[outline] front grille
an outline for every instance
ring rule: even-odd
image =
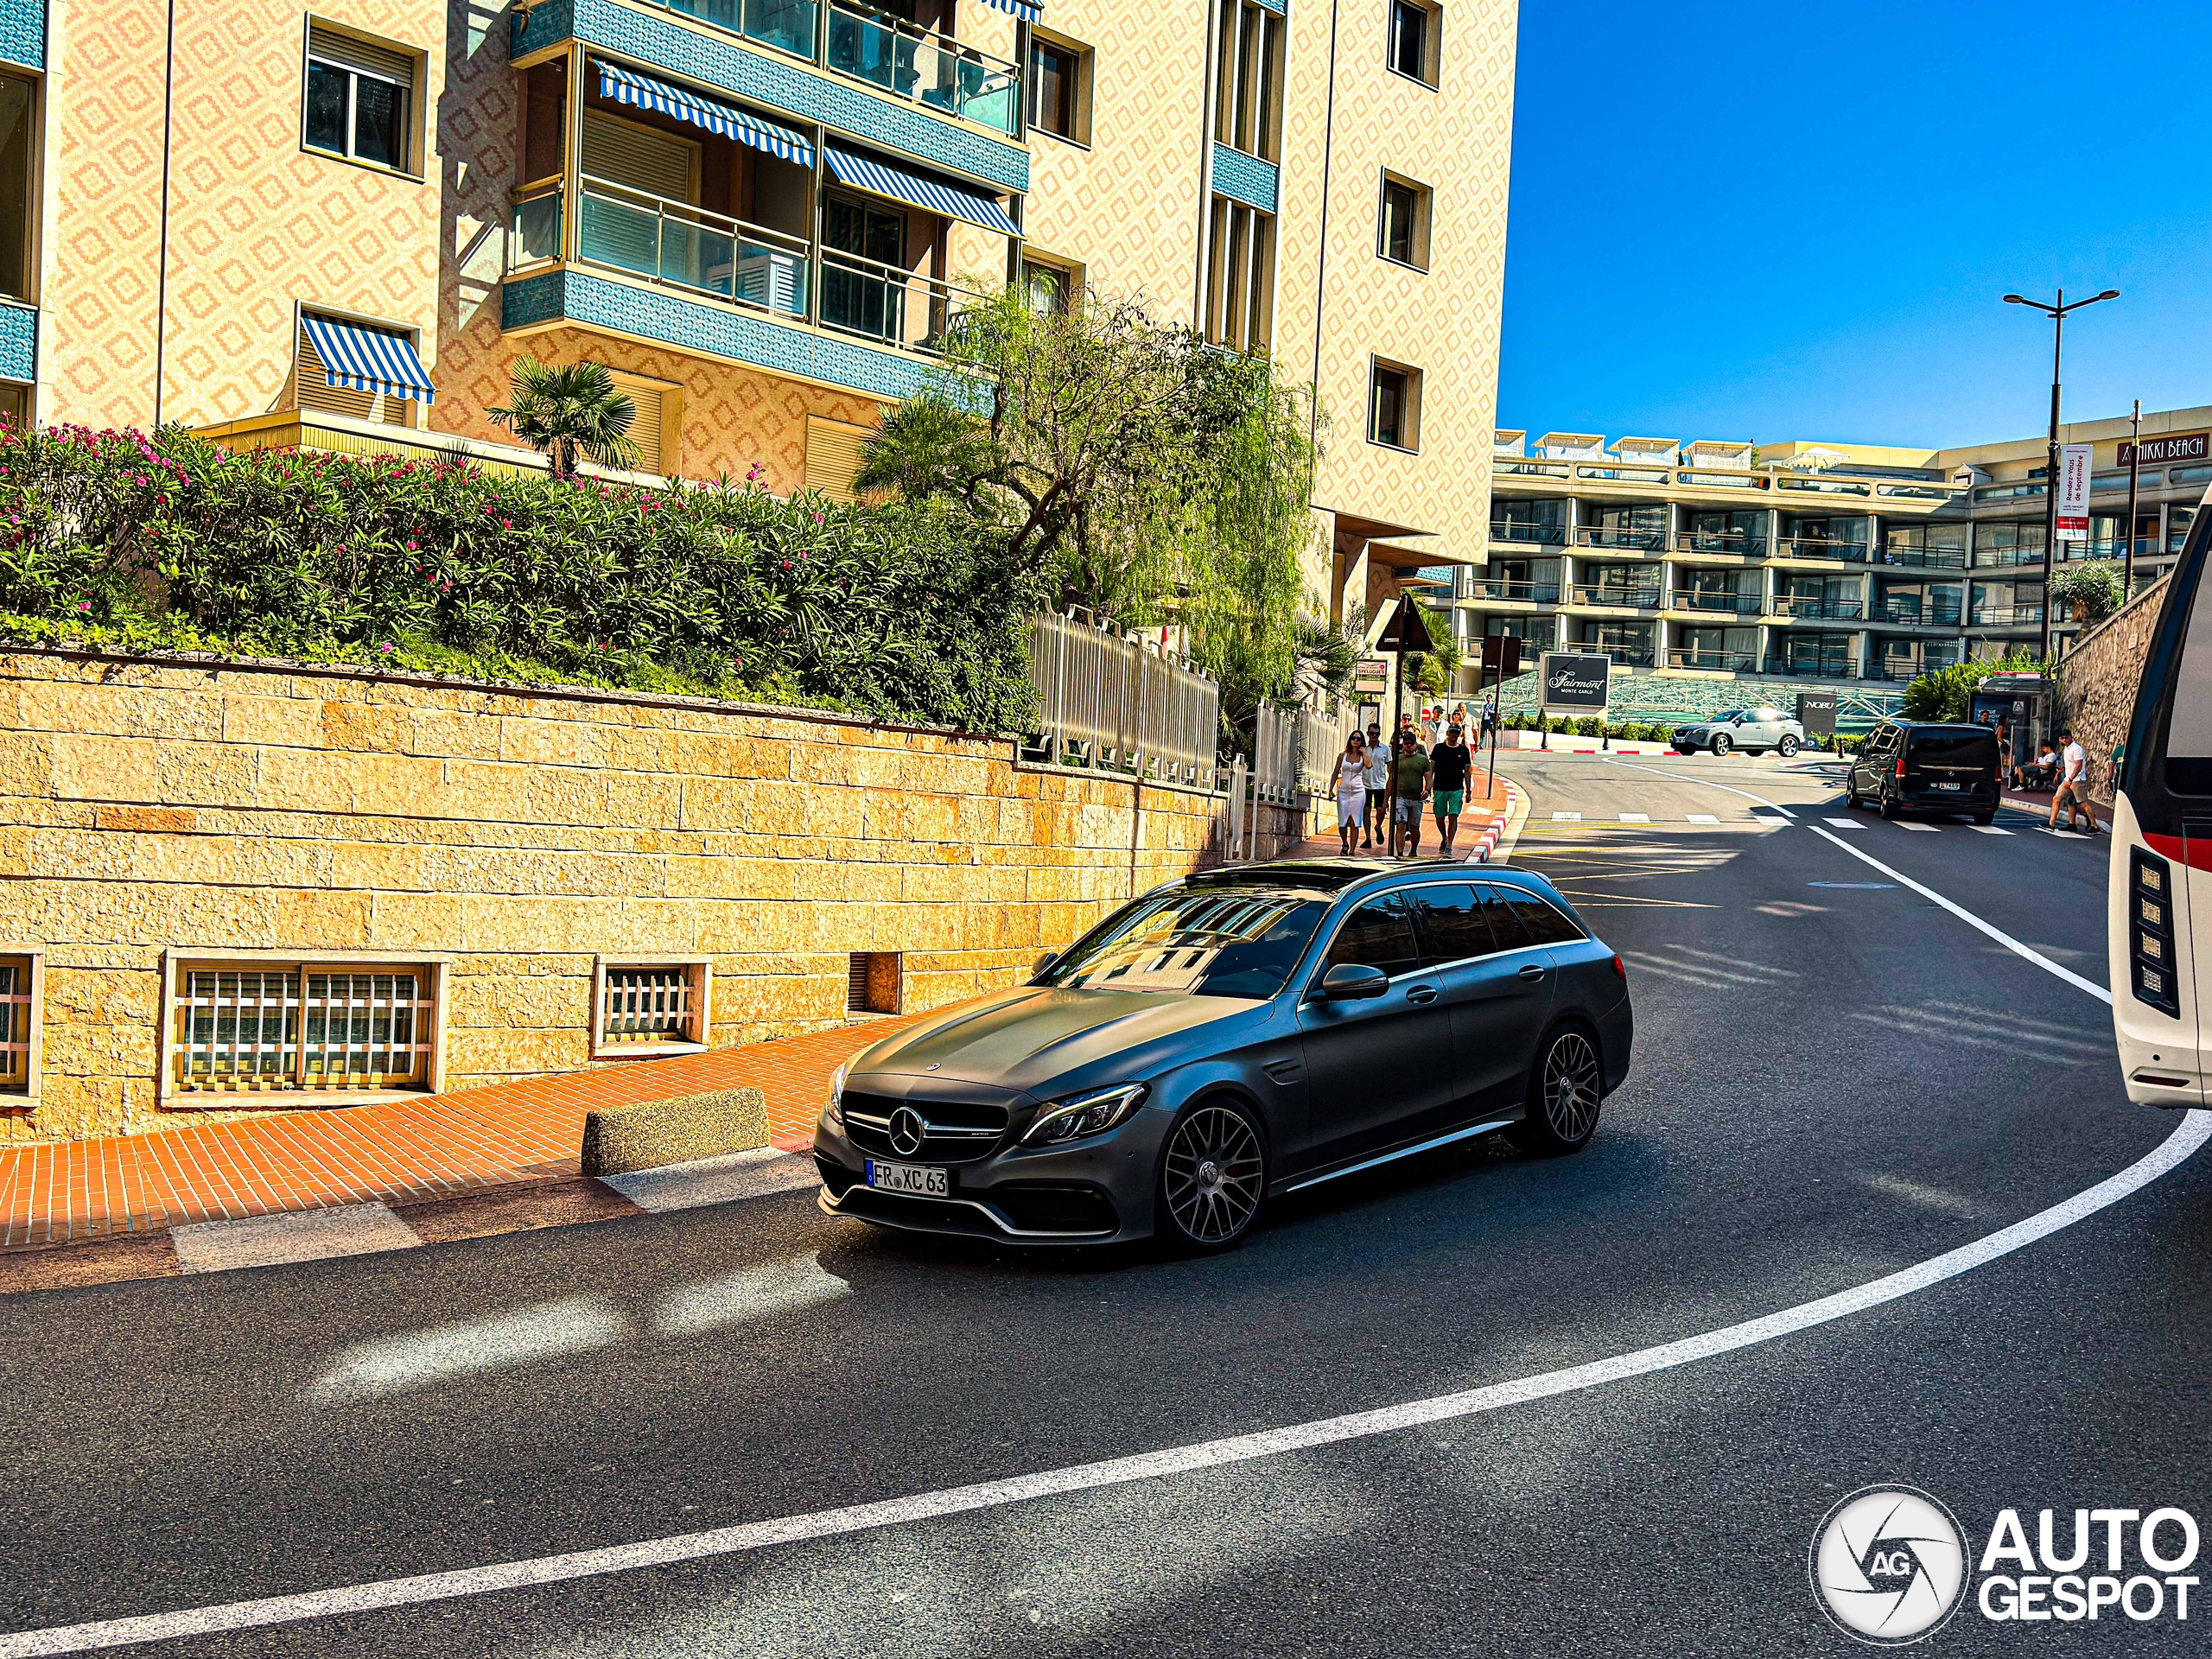
[[[971,1163],[991,1155],[1005,1138],[1009,1116],[1004,1108],[973,1103],[941,1100],[906,1100],[848,1090],[841,1103],[848,1138],[855,1147],[874,1157],[941,1164]],[[930,1128],[918,1148],[904,1152],[893,1147],[889,1132],[893,1116],[902,1108],[912,1108]]]

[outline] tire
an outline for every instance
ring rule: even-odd
[[[1709,746],[1712,753],[1716,757],[1724,756],[1729,753],[1732,746],[1732,740],[1725,734],[1716,734],[1711,738]]]
[[[1580,1150],[1595,1131],[1601,1107],[1604,1090],[1603,1067],[1594,1036],[1579,1023],[1558,1027],[1546,1037],[1531,1067],[1526,1097],[1527,1116],[1510,1128],[1509,1135],[1523,1150],[1537,1155],[1560,1155]]]
[[[1861,798],[1857,791],[1854,774],[1847,773],[1847,778],[1846,801],[1847,808],[1855,810],[1861,806]]]
[[[1249,1233],[1262,1207],[1267,1180],[1266,1141],[1255,1115],[1238,1101],[1217,1096],[1187,1107],[1168,1132],[1155,1181],[1155,1234],[1171,1248],[1191,1253],[1212,1253],[1234,1248]]]
[[[1972,822],[1978,827],[1987,827],[1993,823],[1995,814],[1993,810],[1989,812],[1978,812],[1972,815]]]
[[[1880,816],[1885,821],[1896,822],[1902,815],[1902,809],[1891,796],[1885,793],[1878,799],[1878,807]]]
[[[1785,760],[1794,758],[1799,751],[1801,745],[1795,736],[1784,735],[1778,746],[1778,753]]]

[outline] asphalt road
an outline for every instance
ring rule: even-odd
[[[0,1630],[59,1625],[532,1558],[995,1480],[1497,1383],[1699,1333],[1863,1283],[2035,1214],[2145,1155],[2178,1122],[2125,1101],[2104,1007],[1819,836],[1808,825],[1846,814],[1817,762],[1508,758],[1535,810],[1515,859],[1551,874],[1628,960],[1639,1023],[1635,1069],[1581,1155],[1534,1160],[1494,1138],[1282,1203],[1241,1251],[1212,1260],[1013,1255],[829,1222],[799,1193],[706,1211],[380,1255],[0,1300],[0,1367],[13,1495],[0,1573]],[[1937,1494],[1979,1539],[1999,1508],[2181,1506],[2212,1522],[2205,1464],[2212,1154],[2024,1250],[1881,1308],[1652,1376],[1322,1448],[692,1562],[163,1644],[188,1655],[1375,1654],[1796,1654],[1857,1651],[1815,1611],[1804,1561],[1815,1522],[1844,1492],[1900,1480]],[[1836,836],[2101,984],[2105,844],[2032,833],[1906,832],[1867,816]],[[1989,1624],[1968,1610],[1933,1639],[1939,1652],[2201,1652],[2192,1622]],[[1779,802],[1789,820],[1713,784]]]

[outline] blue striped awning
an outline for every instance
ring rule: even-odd
[[[410,340],[395,333],[303,313],[301,321],[325,369],[327,385],[428,403],[435,401],[435,389]]]
[[[815,161],[810,140],[798,132],[646,75],[594,59],[601,95],[614,101],[653,111],[753,147],[809,168]]]
[[[1008,13],[1025,22],[1034,22],[1041,16],[1042,6],[1034,0],[983,0],[985,3]]]
[[[1014,237],[1020,237],[1020,229],[996,200],[824,144],[823,158],[836,178],[846,184]]]

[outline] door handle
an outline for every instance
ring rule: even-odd
[[[1424,1007],[1436,1001],[1440,993],[1435,986],[1421,985],[1411,988],[1407,994],[1408,1002]]]
[[[1524,981],[1535,981],[1542,978],[1547,969],[1541,966],[1535,964],[1522,966],[1518,971],[1518,977]]]

